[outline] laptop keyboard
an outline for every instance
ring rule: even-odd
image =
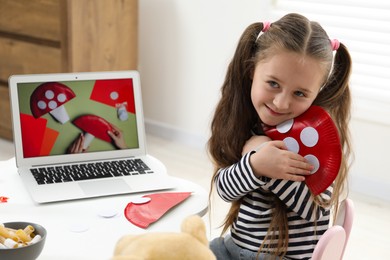
[[[45,184],[67,182],[102,178],[148,174],[154,173],[141,159],[125,159],[127,160],[109,161],[88,163],[50,167],[34,168],[30,170],[38,184]]]

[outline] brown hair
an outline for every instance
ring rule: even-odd
[[[215,167],[211,185],[211,194],[215,177],[219,168],[227,167],[239,161],[244,144],[251,137],[251,130],[260,120],[251,102],[251,88],[253,71],[258,62],[271,57],[275,53],[281,50],[285,50],[301,54],[318,60],[324,72],[323,87],[312,104],[322,107],[330,113],[339,131],[343,153],[343,159],[339,174],[335,181],[331,201],[323,201],[318,195],[314,199],[318,206],[334,206],[336,216],[338,207],[339,197],[343,191],[348,172],[351,147],[348,129],[351,101],[349,86],[349,78],[351,71],[351,60],[348,49],[341,43],[334,56],[328,35],[320,25],[298,14],[288,14],[272,24],[268,31],[259,35],[264,25],[263,23],[254,23],[247,27],[240,38],[234,55],[228,67],[225,79],[221,89],[221,98],[216,108],[211,125],[211,136],[208,142],[209,151]],[[285,205],[275,196],[275,207],[273,213],[273,220],[268,230],[267,239],[273,241],[275,232],[279,231],[278,248],[272,252],[276,255],[285,255],[288,245],[288,229]],[[223,234],[227,231],[237,217],[241,201],[233,201],[224,223]],[[262,245],[259,251],[265,249],[264,244],[274,244],[266,242]]]

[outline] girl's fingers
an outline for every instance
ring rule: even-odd
[[[298,174],[309,175],[313,169],[315,167],[306,162],[295,161],[291,166],[291,170],[293,174]]]
[[[277,148],[284,150],[288,150],[287,147],[283,141],[271,141],[273,142],[269,142],[271,143]]]
[[[314,167],[313,165],[309,164],[307,160],[305,158],[298,154],[294,153],[292,153],[291,158],[291,166],[293,170],[292,174],[302,174],[306,175],[310,174]]]
[[[286,174],[283,179],[284,179],[292,181],[296,181],[300,182],[305,181],[305,177],[301,175],[293,174]]]

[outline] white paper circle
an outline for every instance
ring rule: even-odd
[[[319,167],[320,167],[320,163],[316,156],[310,154],[303,157],[308,161],[308,163],[314,166],[313,171],[312,169],[311,174],[313,174],[318,171]]]
[[[294,122],[294,119],[289,119],[291,120],[288,120],[276,126],[277,131],[281,133],[285,133],[289,131],[292,127]]]
[[[300,138],[301,140],[304,145],[308,147],[312,147],[316,145],[317,144],[319,139],[319,135],[316,129],[312,127],[306,127],[301,131]]]
[[[152,200],[150,199],[152,198],[146,197],[134,197],[136,198],[132,198],[131,202],[134,204],[144,204]]]
[[[51,99],[55,98],[54,97],[54,92],[51,90],[47,90],[45,93],[45,97],[50,100]]]
[[[88,230],[89,230],[89,226],[87,224],[79,223],[76,223],[72,224],[69,228],[69,230],[72,232],[78,233],[85,232]]]
[[[55,101],[51,101],[48,103],[48,107],[51,109],[53,109],[57,108],[57,102]]]
[[[117,215],[118,213],[118,211],[114,209],[105,209],[100,211],[99,211],[98,215],[104,218],[111,218]]]
[[[119,95],[118,92],[114,91],[110,93],[110,97],[113,101],[114,100],[118,99]]]
[[[43,110],[46,109],[47,105],[46,106],[46,102],[42,101],[38,101],[37,105],[39,109]]]
[[[66,101],[66,95],[61,93],[61,95],[60,93],[57,97],[57,100],[62,103]]]
[[[296,141],[297,140],[291,137],[286,137],[283,141],[287,147],[288,150],[293,152],[298,153],[299,151],[299,143]]]

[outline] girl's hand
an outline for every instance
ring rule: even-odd
[[[83,148],[84,144],[84,142],[85,138],[83,133],[81,133],[68,148],[67,151],[67,153],[72,154],[78,153],[82,153],[84,152],[89,148],[85,149]]]
[[[283,141],[269,141],[260,149],[255,153],[251,155],[250,160],[251,165],[255,175],[259,177],[264,176],[275,179],[284,179],[294,181],[304,181],[305,179],[304,175],[309,175],[311,170],[313,169],[313,166],[309,164],[305,158],[300,155],[290,151],[288,151]]]
[[[107,132],[108,134],[112,139],[116,147],[120,149],[125,149],[127,148],[122,131],[116,126],[114,125],[112,125],[113,130],[112,132],[110,131]]]

